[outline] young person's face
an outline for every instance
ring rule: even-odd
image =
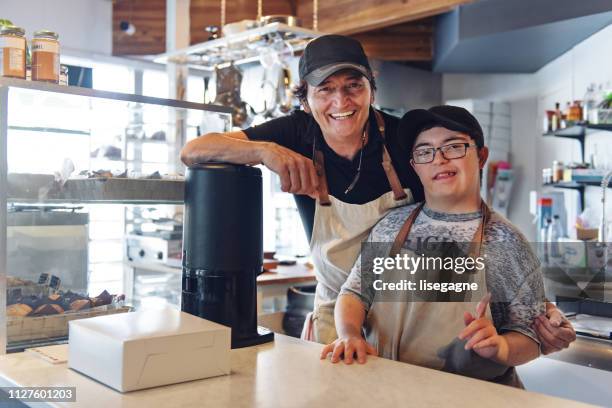
[[[369,115],[369,107],[374,100],[369,81],[362,75],[356,71],[350,70],[343,70],[329,77],[317,87],[308,86],[305,108],[307,112],[312,114],[321,129],[324,136],[339,139],[361,136],[364,127]]]
[[[426,200],[458,201],[479,193],[480,187],[480,169],[484,167],[488,154],[488,149],[484,147],[478,150],[474,140],[467,135],[441,127],[435,127],[420,133],[415,142],[411,159],[411,163],[424,187]],[[465,157],[450,159],[446,159],[440,150],[436,151],[432,162],[419,164],[414,160],[415,154],[420,155],[424,154],[425,149],[449,146],[448,157],[462,153],[463,143],[469,143],[469,147],[465,151]]]

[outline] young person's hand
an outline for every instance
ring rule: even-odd
[[[485,317],[477,318],[473,316],[469,312],[465,312],[464,319],[466,326],[460,333],[458,338],[462,340],[466,339],[468,340],[465,346],[465,350],[472,350],[481,357],[496,360],[502,360],[504,356],[508,354],[508,345],[506,340],[503,336],[499,335],[491,320]]]
[[[357,362],[361,364],[366,363],[366,354],[377,355],[377,351],[372,345],[368,343],[360,336],[348,336],[350,337],[339,338],[324,347],[321,353],[320,359],[326,359],[328,354],[332,352],[331,361],[332,363],[336,363],[343,359],[346,364],[353,364],[355,353],[357,356]]]
[[[468,312],[464,312],[464,323],[466,327],[459,333],[458,338],[462,340],[468,340],[465,346],[465,350],[472,350],[481,357],[496,360],[503,360],[508,353],[508,345],[506,340],[503,336],[499,335],[491,320],[485,317],[486,308],[492,295],[487,294],[478,304],[475,316]]]

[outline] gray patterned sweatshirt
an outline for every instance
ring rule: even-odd
[[[494,325],[499,333],[510,331],[520,332],[539,343],[537,335],[531,327],[535,317],[545,311],[545,296],[539,261],[529,243],[521,232],[507,220],[497,213],[493,212],[485,231],[485,257],[487,288],[492,295],[491,310]],[[436,212],[425,206],[415,221],[404,247],[410,249],[418,242],[450,242],[465,243],[471,241],[481,219],[481,212],[462,214],[452,214]],[[340,295],[348,294],[356,296],[361,300],[367,311],[376,299],[372,282],[379,277],[369,267],[362,271],[361,256],[357,261],[341,290]],[[369,235],[367,242],[378,243],[393,242],[403,224],[412,211],[416,208],[415,204],[394,209],[378,222]]]

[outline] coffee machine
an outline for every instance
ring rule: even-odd
[[[263,211],[261,170],[254,167],[221,163],[202,163],[189,168],[186,173],[183,235],[182,286],[181,310],[185,312],[231,327],[232,331],[232,348],[239,348],[273,341],[273,332],[257,326],[257,299],[256,276],[262,272],[263,254]]]

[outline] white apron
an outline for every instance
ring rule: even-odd
[[[315,151],[315,162],[320,184],[319,192],[320,196],[316,204],[310,250],[318,283],[315,298],[314,311],[307,316],[301,338],[325,344],[328,344],[337,338],[334,321],[334,305],[340,289],[347,278],[361,250],[361,244],[367,237],[372,228],[390,209],[411,203],[413,199],[410,189],[403,189],[391,162],[388,151],[383,143],[383,167],[392,190],[372,201],[364,204],[351,204],[343,202],[328,194],[322,152]],[[384,123],[379,112],[374,112],[380,132],[384,139]]]

